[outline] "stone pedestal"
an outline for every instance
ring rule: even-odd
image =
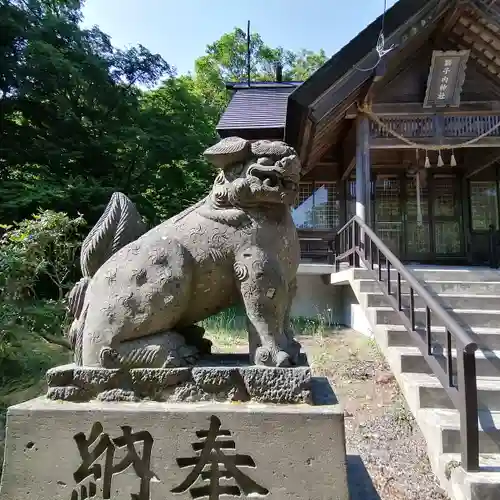
[[[325,380],[315,380],[313,386],[313,404],[275,404],[251,402],[205,402],[179,403],[154,401],[124,402],[93,401],[85,402],[55,401],[42,397],[8,408],[5,461],[0,493],[0,500],[82,500],[87,498],[121,500],[172,500],[232,498],[262,498],[280,500],[348,500],[343,412]]]

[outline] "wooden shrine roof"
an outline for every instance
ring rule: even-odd
[[[490,73],[500,79],[500,1],[496,0],[474,0],[457,11],[455,15],[456,19],[452,26],[450,35],[460,48],[471,50],[470,57]]]
[[[253,131],[264,129],[272,129],[283,139],[286,122],[287,102],[290,94],[301,82],[268,82],[264,83],[252,82],[251,86],[242,83],[228,84],[227,87],[234,92],[230,102],[220,119],[216,129],[221,137],[226,137],[230,135],[239,135],[246,136]]]
[[[353,103],[361,101],[381,83],[374,83],[374,78],[380,75],[384,81],[385,72],[392,73],[431,38],[436,49],[440,49],[442,44],[452,44],[455,48],[469,49],[471,58],[487,76],[500,86],[500,0],[470,0],[466,1],[446,0],[400,0],[386,12],[385,25],[386,48],[395,43],[396,48],[383,58],[383,64],[377,65],[378,56],[374,48],[383,22],[380,16],[335,55],[305,82],[291,93],[288,100],[287,121],[285,139],[298,149],[306,170],[314,166],[345,133],[344,115],[346,111]],[[377,70],[369,70],[376,66]]]
[[[379,59],[375,47],[382,25],[382,15],[360,33],[304,82],[270,82],[234,83],[226,85],[234,94],[217,127],[220,136],[238,135],[248,138],[283,138],[297,149],[306,171],[317,164],[331,148],[345,137],[348,129],[345,118],[346,112],[354,103],[363,101],[368,95],[373,95],[411,62],[411,58],[427,43],[437,50],[470,49],[469,63],[489,79],[496,89],[500,89],[500,0],[399,0],[386,13],[384,23],[385,47],[394,45],[395,49],[388,53],[377,66]]]

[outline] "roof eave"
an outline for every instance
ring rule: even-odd
[[[288,82],[251,82],[250,85],[246,82],[225,82],[225,88],[228,90],[236,90],[256,88],[283,88],[298,87],[304,82],[298,81],[290,81]]]
[[[303,132],[304,116],[315,122],[322,118],[317,116],[311,116],[321,98],[341,81],[343,86],[348,84],[351,77],[359,72],[354,66],[374,51],[366,49],[366,45],[372,34],[377,35],[380,28],[377,24],[382,21],[379,17],[332,57],[324,66],[320,68],[302,85],[290,93],[287,105],[287,112],[286,137],[288,142],[293,145],[297,145]],[[387,41],[413,18],[420,16],[439,4],[443,4],[443,0],[401,0],[387,11],[385,23],[386,30],[390,35],[385,37]],[[366,75],[361,75],[351,90],[345,97],[351,96],[370,78],[371,73],[366,71]],[[301,116],[300,123],[297,128],[295,116],[298,112]],[[346,69],[340,72],[336,66],[342,66]],[[364,43],[364,50],[361,49]]]
[[[383,16],[379,16],[346,45],[336,53],[308,79],[290,94],[289,99],[293,99],[303,106],[308,106],[331,86],[336,81],[351,70],[353,66],[363,59],[373,48],[379,34]],[[391,34],[399,28],[420,11],[430,4],[438,4],[441,0],[399,0],[386,12],[384,22],[386,34]]]

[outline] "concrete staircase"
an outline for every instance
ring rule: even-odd
[[[500,271],[478,268],[408,267],[425,287],[439,297],[440,301],[477,341],[479,348],[476,354],[478,387],[481,465],[482,469],[479,473],[467,473],[460,466],[460,430],[459,413],[454,408],[448,396],[414,343],[409,332],[402,326],[398,317],[367,270],[359,269],[342,270],[331,275],[331,284],[350,284],[376,339],[397,379],[409,405],[427,441],[429,457],[434,471],[453,500],[500,500]],[[436,349],[445,345],[445,330],[433,316],[434,323],[432,330]],[[425,314],[425,305],[419,297],[415,296],[416,324],[424,324]],[[403,281],[403,308],[409,307],[409,288]],[[393,290],[396,294],[396,273],[392,272]]]

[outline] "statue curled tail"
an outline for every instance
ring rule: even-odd
[[[81,364],[82,335],[85,322],[86,311],[82,311],[86,292],[89,282],[99,268],[116,252],[145,233],[147,229],[133,202],[121,192],[114,192],[104,212],[85,239],[81,247],[80,264],[83,277],[75,284],[68,297],[70,316],[74,319],[68,334],[68,338],[74,350],[76,363]]]

